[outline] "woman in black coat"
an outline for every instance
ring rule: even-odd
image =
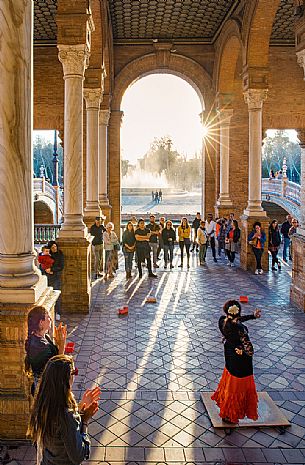
[[[281,243],[281,237],[277,220],[274,219],[271,223],[269,227],[269,238],[268,249],[270,252],[272,256],[272,271],[276,271],[275,263],[278,267],[278,270],[281,270],[281,264],[279,261],[278,256],[277,258],[279,248]]]

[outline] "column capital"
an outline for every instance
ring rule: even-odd
[[[303,68],[304,74],[304,81],[305,79],[305,47],[304,49],[297,52],[296,51],[297,59],[297,63]]]
[[[91,108],[97,109],[99,110],[102,95],[101,88],[84,88],[83,90],[83,94],[86,104],[86,108],[87,110]]]
[[[218,107],[217,112],[219,119],[219,125],[223,127],[225,126],[229,126],[230,124],[230,122],[234,112],[232,108],[219,108]]]
[[[108,126],[110,117],[110,110],[100,110],[99,113],[99,124],[102,125]]]
[[[248,105],[248,107],[249,111],[254,110],[261,110],[264,101],[267,97],[267,95],[268,89],[264,88],[266,89],[249,89],[244,92],[244,97],[245,101]]]
[[[89,64],[89,58],[90,54],[88,46],[86,44],[66,45],[59,44],[57,47],[59,51],[58,55],[59,61],[63,64],[64,77],[70,76],[80,76],[84,77],[84,73]]]

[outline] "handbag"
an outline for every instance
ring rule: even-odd
[[[120,247],[121,248],[119,241],[118,243],[115,243],[114,246],[114,250],[116,251],[120,251]]]
[[[251,240],[247,243],[249,243],[249,245],[254,246],[256,246],[257,242],[256,240]]]

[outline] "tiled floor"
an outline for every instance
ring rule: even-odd
[[[285,267],[282,272],[255,276],[240,269],[227,267],[224,258],[215,264],[208,255],[208,264],[203,268],[196,265],[197,258],[194,253],[190,270],[175,268],[171,271],[165,271],[161,260],[157,279],[138,279],[136,275],[128,283],[122,270],[111,282],[95,281],[93,288],[92,312],[88,316],[68,317],[70,340],[76,341],[76,365],[81,373],[75,383],[75,394],[79,397],[85,388],[100,384],[102,391],[100,410],[90,425],[93,446],[90,463],[169,464],[305,464],[305,315],[289,304],[290,268]],[[249,295],[249,304],[243,306],[244,313],[252,312],[256,306],[262,309],[262,319],[247,323],[255,351],[254,363],[257,388],[268,392],[293,425],[283,434],[274,428],[261,428],[235,429],[230,436],[221,430],[214,430],[199,397],[199,390],[215,390],[224,365],[222,341],[217,324],[224,301],[242,295]],[[20,447],[14,451],[19,464],[32,464],[33,452],[30,448]],[[129,304],[129,316],[117,317],[117,308],[125,304]],[[157,304],[144,303],[148,295],[156,296]],[[179,256],[174,258],[177,266]]]

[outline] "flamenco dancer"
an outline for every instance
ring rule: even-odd
[[[248,320],[260,318],[261,314],[260,310],[256,309],[252,315],[241,316],[241,306],[239,302],[235,300],[229,300],[224,304],[223,308],[225,315],[220,317],[219,322],[219,328],[224,338],[224,344],[225,366],[222,376],[216,391],[211,397],[217,404],[220,409],[220,416],[224,422],[236,424],[241,419],[247,417],[255,421],[258,419],[258,398],[253,373],[253,362],[252,364],[254,350],[249,338],[247,327],[242,323]]]

